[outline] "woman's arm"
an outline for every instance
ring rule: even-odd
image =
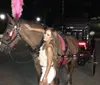
[[[46,31],[44,29],[38,28],[34,28],[29,30],[32,30],[42,32],[44,33]]]
[[[29,29],[27,30],[32,30],[42,32],[43,32],[44,34],[45,30],[41,28],[32,28],[27,24],[23,24]]]
[[[54,47],[50,46],[48,47],[46,53],[47,51],[47,66],[45,74],[43,79],[46,79],[50,70],[53,59],[53,48]]]

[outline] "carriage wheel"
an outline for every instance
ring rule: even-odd
[[[91,58],[92,70],[92,75],[94,76],[95,75],[96,65],[97,64],[96,60],[95,49],[93,51],[93,55],[92,53]]]

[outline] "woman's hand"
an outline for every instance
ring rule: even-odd
[[[43,85],[47,85],[47,78],[43,78]]]

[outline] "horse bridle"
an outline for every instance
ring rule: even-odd
[[[41,46],[43,42],[43,40],[42,38],[39,44],[35,46],[35,49],[33,45],[33,47],[29,46],[26,42],[27,45],[25,46],[27,46],[29,51],[32,53],[38,53]],[[16,25],[14,26],[16,33],[16,37],[19,36],[21,40],[22,39],[23,41],[23,39],[20,34],[19,31],[20,30],[18,25]],[[14,40],[14,39],[13,38],[13,40]],[[25,42],[25,41],[24,40],[24,42]]]
[[[21,25],[15,24],[10,26],[14,27],[13,28],[12,31],[15,32],[16,32],[16,34],[14,38],[7,43],[3,42],[2,38],[1,41],[1,43],[5,44],[10,50],[13,50],[13,48],[9,45],[18,37],[23,40],[23,39],[20,34],[19,32],[20,28],[19,26]],[[28,46],[28,50],[32,52],[38,52],[41,45],[42,45],[43,41],[43,39],[41,39],[40,43],[34,47],[33,45],[33,47],[29,46],[26,42],[27,45],[25,46]],[[25,42],[25,41],[24,40],[24,42]],[[10,52],[10,51],[9,50],[9,52]]]
[[[13,32],[16,31],[16,34],[14,38],[13,39],[9,41],[10,40],[6,40],[6,42],[3,41],[3,38],[1,38],[0,42],[6,45],[10,50],[13,49],[10,45],[18,36],[21,37],[20,33],[19,32],[18,26],[16,25],[12,26],[15,28],[12,30]],[[4,33],[5,33],[5,32],[4,31]]]

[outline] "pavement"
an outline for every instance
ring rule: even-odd
[[[28,64],[26,61],[32,60],[31,59],[31,58],[30,56],[28,59],[28,55],[26,55],[24,52],[22,56],[27,56],[27,57],[24,58],[24,57],[21,58],[22,61],[25,61],[26,63],[22,63],[16,62],[12,59],[11,58],[11,57],[2,53],[0,53],[0,58],[1,56],[0,61],[0,85],[37,85],[36,70],[35,72],[34,63],[32,62],[28,62]],[[87,64],[83,67],[77,66],[77,68],[75,68],[75,70],[73,74],[73,85],[100,85],[100,59],[99,54],[100,56],[100,41],[96,41],[96,53],[97,61],[98,63],[96,67],[96,71],[95,76],[92,76],[91,73],[91,64]],[[62,81],[61,79],[61,81],[60,85],[65,85],[66,79],[66,75],[63,68],[62,70],[63,72],[60,73]]]

